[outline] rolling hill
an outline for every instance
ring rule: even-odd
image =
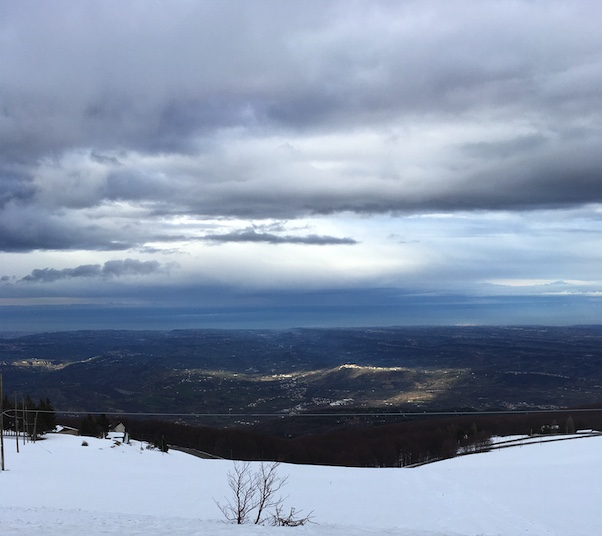
[[[386,410],[433,410],[455,408],[491,409],[560,408],[602,402],[602,326],[580,326],[571,328],[521,327],[460,327],[349,329],[124,331],[95,331],[48,333],[0,339],[0,366],[7,394],[30,395],[35,399],[49,397],[57,409],[70,412],[103,411],[107,413],[136,412],[212,414],[241,413],[296,413],[355,408],[372,408]],[[211,424],[232,425],[238,422],[217,419]]]

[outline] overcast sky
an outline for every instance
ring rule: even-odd
[[[69,311],[117,311],[124,328],[135,313],[138,328],[145,326],[139,311],[158,310],[169,327],[220,326],[370,325],[405,323],[601,323],[602,317],[602,6],[598,0],[452,1],[154,1],[0,1],[0,317],[6,329],[30,329],[33,317],[39,329],[53,329],[55,319]],[[79,328],[83,312],[60,326]],[[88,320],[86,327],[107,327],[107,322]]]

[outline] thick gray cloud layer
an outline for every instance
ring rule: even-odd
[[[598,1],[419,2],[263,2],[0,2],[0,250],[70,249],[111,250],[141,246],[163,232],[163,240],[182,239],[182,232],[166,232],[161,223],[179,216],[292,219],[312,214],[413,212],[550,208],[602,202],[602,35],[599,30],[602,8]],[[354,239],[317,236],[306,238],[236,234],[211,236],[213,241],[238,240],[348,244]]]

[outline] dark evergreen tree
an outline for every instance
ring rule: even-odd
[[[37,426],[37,432],[41,434],[51,431],[56,427],[56,417],[54,412],[54,408],[49,398],[47,398],[40,401],[38,408],[36,408],[40,410],[38,415]]]
[[[154,448],[158,449],[162,452],[166,453],[169,449],[169,446],[166,441],[164,436],[160,436],[162,437],[154,440],[152,444]]]
[[[80,428],[80,435],[91,437],[105,438],[110,428],[110,423],[105,414],[95,417],[89,414],[80,422],[79,430]]]
[[[85,418],[83,418],[80,424],[80,435],[85,436],[92,437],[96,437],[97,434],[96,423],[92,415],[88,414]]]
[[[96,428],[98,437],[105,438],[109,431],[110,427],[110,423],[108,419],[105,414],[101,414],[96,420]]]

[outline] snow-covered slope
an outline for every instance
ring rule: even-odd
[[[314,515],[315,524],[297,528],[284,528],[226,525],[214,501],[228,495],[226,473],[233,468],[231,461],[203,460],[173,450],[165,454],[143,448],[141,444],[117,445],[112,441],[87,438],[88,446],[82,446],[82,438],[50,434],[46,440],[19,446],[22,451],[17,455],[14,439],[6,438],[6,471],[0,474],[0,532],[4,535],[146,535],[264,535],[292,531],[300,535],[356,536],[381,534],[403,536],[495,535],[566,536],[593,535],[602,525],[602,436],[559,442],[526,445],[492,452],[465,456],[413,469],[358,469],[289,465],[280,465],[279,474],[288,477],[286,504]]]

